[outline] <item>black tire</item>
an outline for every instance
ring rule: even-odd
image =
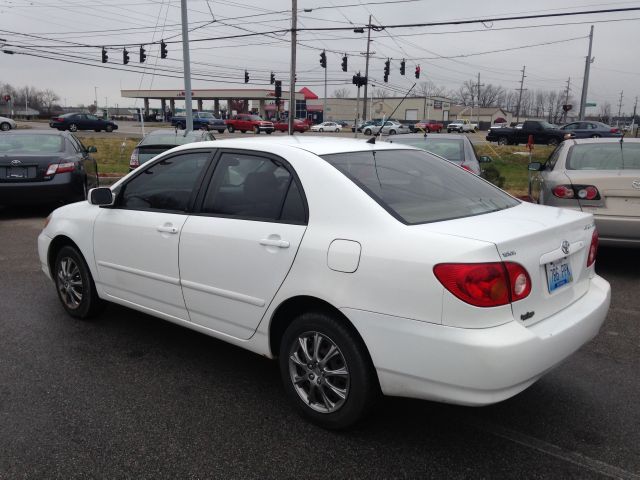
[[[324,129],[323,128],[319,128],[318,132],[319,131],[320,132],[324,132]]]
[[[260,128],[257,126],[255,126],[254,129],[254,133],[256,134],[260,134]]]
[[[176,126],[178,130],[184,130],[186,128],[185,124],[179,123],[177,123]]]
[[[4,122],[0,124],[0,130],[3,131],[8,131],[11,129],[11,125],[7,122]]]
[[[307,312],[296,318],[284,333],[280,348],[279,364],[285,390],[289,398],[303,416],[319,426],[330,429],[342,429],[352,426],[364,417],[375,404],[380,395],[377,378],[364,344],[358,335],[336,317],[322,312]],[[305,358],[303,363],[295,362],[293,358],[300,359],[300,338],[305,339],[305,345],[309,345],[308,340],[320,339],[317,358]],[[338,351],[323,366],[322,364],[332,343]],[[337,388],[341,391],[344,399],[336,393]],[[347,374],[336,374],[340,369]],[[294,386],[294,378],[298,380]],[[301,383],[298,379],[304,379]]]
[[[77,249],[71,246],[65,246],[58,252],[54,265],[53,277],[58,295],[63,307],[68,314],[76,318],[86,319],[96,315],[103,305],[102,300],[98,297],[93,279],[86,263]]]
[[[497,141],[498,144],[501,145],[508,145],[509,141],[507,137],[503,136],[500,136]]]
[[[266,132],[265,130],[266,134],[270,135],[270,134],[274,132],[271,130],[266,130]]]
[[[559,144],[559,140],[556,138],[550,138],[547,143],[550,146],[557,146]]]
[[[69,123],[68,129],[70,132],[74,132],[78,131],[78,128],[76,124],[75,123],[71,123],[70,125]]]
[[[589,138],[595,138],[593,139],[599,138],[602,136],[598,134],[594,134]]]
[[[100,129],[94,129],[95,132],[99,132],[102,130]]]
[[[234,126],[230,125],[228,127],[228,132],[230,133],[234,133],[235,129]]]
[[[226,131],[223,129],[218,129],[218,131],[217,129],[218,133],[222,134]]]
[[[240,130],[240,132],[244,134],[245,132],[246,134],[246,130]]]
[[[365,135],[370,135],[372,134],[372,130],[367,128],[364,132]]]
[[[397,133],[395,129],[394,131],[393,129],[389,131],[389,135],[395,135]]]

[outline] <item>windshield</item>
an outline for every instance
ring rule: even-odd
[[[59,135],[33,134],[18,134],[4,133],[0,135],[0,152],[28,154],[48,154],[62,152],[64,149],[63,137]]]
[[[540,121],[539,124],[545,129],[557,129],[557,126],[549,123],[545,121]]]
[[[251,117],[250,115],[250,120],[255,121],[262,121],[262,118],[261,117],[256,115],[252,115]]]
[[[201,118],[215,118],[213,114],[206,112],[202,112],[197,115]]]
[[[393,141],[393,143],[399,143],[416,147],[441,156],[450,161],[460,163],[464,161],[464,148],[463,141],[458,139],[451,139],[432,137],[421,138],[399,139]]]
[[[610,143],[590,144],[580,144],[572,146],[568,154],[567,169],[570,170],[640,170],[640,143],[622,142],[614,142]]]
[[[422,151],[412,150],[382,150],[325,155],[321,157],[343,173],[397,219],[405,224],[417,224],[478,215],[516,206],[519,202],[500,190],[476,176],[446,161]]]

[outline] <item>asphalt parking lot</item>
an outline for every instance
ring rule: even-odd
[[[280,381],[276,363],[209,337],[115,305],[109,306],[98,319],[90,322],[75,321],[62,310],[53,287],[40,270],[35,242],[49,209],[0,210],[0,361],[0,478],[529,478],[640,478],[640,295],[640,250],[601,248],[596,270],[612,284],[612,307],[599,336],[530,388],[510,400],[485,408],[469,408],[403,399],[386,399],[377,411],[356,430],[339,433],[325,431],[305,422],[289,408]]]

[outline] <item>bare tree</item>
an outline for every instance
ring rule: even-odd
[[[602,122],[609,124],[611,120],[612,115],[611,114],[611,104],[608,102],[606,102],[600,106],[600,110],[599,115],[601,119]]]
[[[478,100],[479,106],[484,107],[498,106],[503,103],[505,95],[505,91],[503,87],[491,84],[489,84],[484,87],[480,88]],[[473,85],[476,89],[476,95],[478,94],[477,85]]]
[[[421,82],[415,88],[413,96],[418,97],[447,97],[448,95],[447,89],[445,87],[436,85],[435,83],[430,80],[425,81]]]
[[[351,93],[349,88],[344,87],[339,89],[334,90],[333,95],[334,98],[340,98],[338,99],[349,98],[351,94]]]
[[[43,105],[46,109],[48,114],[52,114],[51,113],[52,108],[55,104],[60,98],[53,90],[49,89],[45,89],[45,90],[41,92],[41,97]]]
[[[373,92],[373,96],[374,98],[383,99],[387,98],[389,96],[387,90],[385,89],[380,88],[376,88]]]

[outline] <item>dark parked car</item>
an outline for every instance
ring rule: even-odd
[[[44,204],[58,202],[66,203],[85,199],[88,190],[98,186],[98,177],[97,162],[88,154],[96,152],[96,147],[86,147],[69,132],[32,131],[11,131],[0,135],[0,205]]]
[[[601,122],[591,121],[580,121],[578,122],[573,122],[560,127],[560,130],[570,135],[570,138],[576,138],[574,139],[585,138],[617,137],[623,136],[620,129],[610,126]]]
[[[118,129],[118,125],[111,121],[101,119],[94,115],[85,113],[70,113],[54,117],[49,122],[50,127],[60,130],[68,130],[72,132],[80,130],[93,130],[97,132],[102,131],[111,132]]]
[[[481,163],[491,162],[491,158],[487,156],[483,156],[477,157],[472,144],[466,136],[451,134],[428,135],[420,134],[409,134],[387,140],[392,143],[398,143],[404,145],[410,145],[422,149],[440,156],[478,175],[482,175]]]
[[[489,142],[496,142],[501,145],[511,145],[526,144],[531,135],[535,144],[553,145],[557,145],[563,141],[566,133],[555,126],[545,121],[526,120],[520,128],[519,123],[515,128],[490,128],[487,133],[486,140]]]
[[[215,140],[214,135],[210,132],[203,130],[198,130],[187,132],[170,129],[160,129],[149,132],[134,149],[130,158],[130,171],[134,169],[163,152],[180,145],[197,142]]]

